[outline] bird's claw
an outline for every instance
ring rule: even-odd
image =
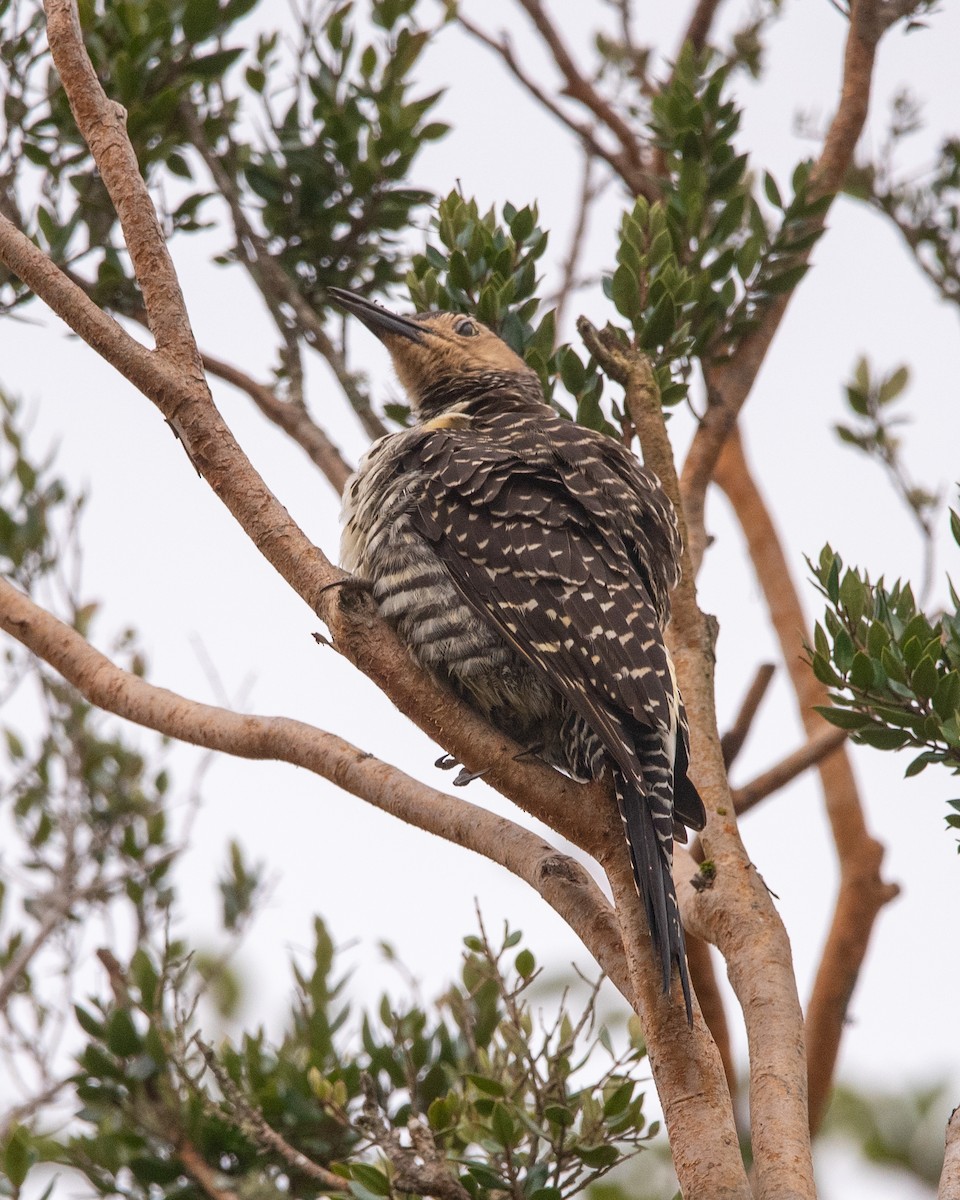
[[[446,771],[451,769],[459,764],[459,760],[449,753],[445,753],[436,760],[434,765],[438,769]]]
[[[464,787],[475,780],[480,778],[487,773],[487,768],[477,772],[470,771],[466,768],[462,768],[453,781],[454,787]]]

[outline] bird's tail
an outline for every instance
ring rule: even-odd
[[[664,812],[655,811],[658,807],[635,783],[616,770],[614,774],[617,799],[626,837],[630,850],[637,889],[643,901],[654,947],[661,961],[664,991],[669,993],[674,961],[679,970],[688,1023],[692,1024],[692,1003],[685,949],[685,941],[671,869],[672,858],[673,822],[671,806],[664,806]]]

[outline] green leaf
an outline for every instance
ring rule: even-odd
[[[936,665],[930,657],[923,657],[911,673],[911,685],[918,696],[922,699],[930,699],[936,692],[940,677]]]
[[[883,728],[874,724],[858,731],[855,736],[857,740],[878,749],[887,750],[901,749],[909,740],[909,735],[903,731]]]
[[[391,1192],[390,1181],[382,1170],[369,1164],[353,1163],[349,1167],[352,1178],[362,1185],[368,1191],[376,1196],[390,1196]]]
[[[915,776],[922,772],[929,763],[938,761],[939,755],[929,751],[925,751],[912,760],[906,769],[905,774],[907,778]]]
[[[525,980],[530,978],[533,974],[536,968],[536,962],[535,957],[529,949],[523,949],[518,954],[515,961],[515,966],[518,974]]]
[[[775,180],[769,172],[764,172],[763,185],[765,194],[769,202],[776,207],[783,210],[783,203],[780,192]]]
[[[852,639],[845,629],[840,629],[834,640],[834,660],[839,670],[844,673],[848,672],[852,664],[855,652]]]
[[[853,570],[849,569],[844,574],[840,587],[839,598],[844,610],[849,618],[852,626],[856,627],[863,615],[866,604],[866,590],[862,582]]]
[[[95,1017],[91,1012],[79,1005],[75,1005],[74,1010],[78,1023],[83,1030],[89,1035],[96,1038],[102,1038],[104,1031],[104,1026],[102,1022]]]
[[[878,403],[882,405],[889,403],[902,394],[909,380],[909,369],[905,366],[901,366],[892,373],[881,385],[877,394]]]
[[[863,713],[848,709],[824,706],[815,706],[815,710],[829,722],[842,729],[851,730],[859,730],[871,723],[871,718]]]
[[[586,1166],[596,1169],[609,1168],[616,1164],[621,1157],[619,1149],[613,1145],[606,1144],[590,1147],[575,1147],[574,1152]]]
[[[498,1081],[482,1075],[470,1073],[465,1076],[479,1091],[487,1095],[499,1098],[504,1097],[506,1093],[502,1084]]]
[[[874,684],[874,669],[872,660],[859,650],[855,655],[849,674],[849,682],[851,687],[860,692],[868,692]]]
[[[637,279],[629,268],[622,264],[614,272],[611,283],[611,298],[618,312],[632,321],[639,317],[640,305],[640,291]]]
[[[960,671],[951,671],[941,677],[933,694],[933,706],[937,714],[945,720],[952,718],[960,707]]]
[[[29,1135],[26,1129],[19,1125],[15,1125],[7,1140],[3,1154],[3,1162],[6,1175],[14,1188],[19,1189],[24,1182],[34,1157],[30,1145]]]
[[[124,1057],[138,1053],[142,1048],[143,1044],[142,1039],[136,1029],[128,1009],[118,1009],[109,1018],[106,1029],[106,1043],[111,1052],[119,1056]]]

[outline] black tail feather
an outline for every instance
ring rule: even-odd
[[[686,959],[684,936],[670,864],[658,838],[650,805],[642,791],[618,771],[614,771],[616,794],[626,837],[630,850],[637,889],[643,901],[653,944],[661,962],[664,992],[670,992],[673,962],[678,967],[688,1023],[692,1025],[692,999]]]

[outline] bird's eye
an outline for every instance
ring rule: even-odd
[[[476,336],[479,332],[477,327],[471,320],[467,319],[459,322],[455,327],[455,331],[462,336],[469,337]]]

